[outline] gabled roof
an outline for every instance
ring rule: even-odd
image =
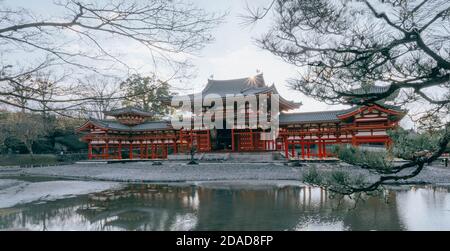
[[[105,115],[114,116],[124,115],[126,114],[133,115],[137,115],[145,117],[150,117],[154,115],[154,113],[144,111],[139,108],[135,107],[123,107],[125,108],[114,109],[110,111],[108,111],[104,113]]]
[[[380,102],[375,102],[373,105],[369,106],[356,106],[357,109],[350,111],[345,112],[338,115],[338,118],[343,119],[354,116],[355,114],[360,113],[368,109],[376,109],[391,115],[397,116],[401,119],[406,113],[406,111],[397,106],[389,105]]]
[[[215,80],[209,79],[207,84],[203,90],[197,94],[193,94],[189,95],[191,99],[196,95],[200,94],[203,98],[207,95],[212,94],[218,95],[222,97],[226,97],[226,95],[232,94],[253,95],[272,92],[272,93],[279,94],[278,90],[276,89],[275,85],[267,86],[265,83],[264,78],[262,73],[252,77],[227,80]],[[280,96],[279,100],[280,102],[280,109],[295,109],[300,107],[301,103],[297,102],[290,101]]]
[[[77,129],[77,131],[81,131],[89,125],[93,125],[100,128],[105,129],[120,131],[142,131],[163,130],[169,130],[173,129],[168,121],[156,121],[146,122],[133,126],[129,126],[122,124],[117,121],[111,120],[101,120],[90,118],[86,123]]]
[[[226,80],[216,80],[208,79],[208,83],[202,91],[202,95],[213,94],[217,94],[223,96],[227,94],[233,94],[242,93],[242,91],[253,88],[262,88],[267,87],[264,80],[262,73],[252,77]]]

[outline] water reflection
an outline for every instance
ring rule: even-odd
[[[0,209],[0,228],[7,229],[56,230],[420,230],[443,229],[450,230],[450,197],[448,188],[416,187],[388,191],[385,197],[371,197],[355,206],[355,202],[349,199],[330,198],[327,192],[319,188],[292,186],[277,187],[273,186],[259,187],[208,186],[137,184],[118,190],[114,190],[55,201],[31,203],[7,209]]]
[[[402,222],[404,223],[406,229],[438,230],[450,230],[450,203],[449,188],[432,187],[428,187],[425,189],[419,189],[413,188],[407,193],[398,193],[397,198],[403,203],[399,203],[397,208]]]

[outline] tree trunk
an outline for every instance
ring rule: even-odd
[[[32,143],[25,143],[25,145],[27,149],[28,150],[31,157],[35,156],[34,155],[32,148]]]

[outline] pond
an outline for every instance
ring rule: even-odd
[[[353,200],[334,197],[321,188],[305,187],[294,182],[282,184],[276,182],[264,184],[240,181],[242,182],[214,182],[195,184],[129,184],[119,189],[115,189],[51,201],[38,201],[0,209],[0,229],[63,230],[450,230],[450,189],[445,187],[405,186],[387,190],[383,196],[369,197],[355,204]]]

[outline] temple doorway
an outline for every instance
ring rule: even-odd
[[[232,150],[232,145],[231,147],[232,141],[231,134],[231,130],[227,129],[216,129],[215,138],[215,149],[213,150]]]

